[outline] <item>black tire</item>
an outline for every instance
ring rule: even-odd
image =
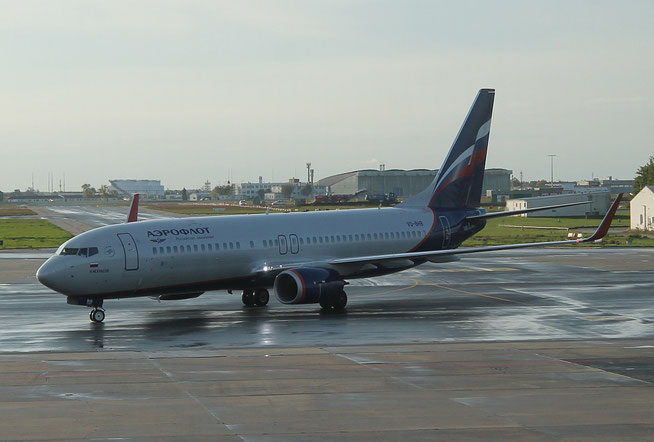
[[[242,299],[242,301],[244,305],[249,307],[254,306],[254,293],[252,289],[245,289],[247,290],[243,290]]]
[[[341,292],[334,296],[332,300],[332,304],[335,310],[338,311],[343,311],[345,308],[347,304],[347,296],[345,292],[346,291],[341,291]]]
[[[91,312],[91,320],[96,323],[100,323],[104,321],[105,317],[105,313],[103,310],[99,309],[93,309]]]
[[[254,293],[254,297],[253,295],[255,305],[261,307],[266,306],[269,301],[269,294],[268,290],[264,289],[257,289]]]
[[[322,309],[326,311],[331,309],[332,305],[332,301],[329,297],[325,296],[324,296],[320,298],[319,302]]]

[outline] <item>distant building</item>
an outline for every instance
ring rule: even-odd
[[[654,186],[646,186],[630,201],[630,228],[633,230],[654,231]]]
[[[257,197],[263,196],[263,199],[269,200],[284,199],[311,199],[318,195],[326,195],[326,187],[319,184],[309,184],[305,182],[300,182],[298,178],[293,178],[286,182],[264,182],[260,176],[259,183],[254,183],[248,182],[235,185],[235,199],[253,199]],[[293,186],[293,190],[288,197],[282,190],[289,185]],[[303,192],[307,185],[311,185],[311,193],[305,195]]]
[[[506,201],[506,211],[534,208],[562,204],[578,202],[589,201],[589,204],[573,206],[535,212],[519,215],[525,217],[563,217],[586,216],[597,216],[604,215],[608,210],[611,204],[609,192],[590,192],[585,194],[579,193],[543,196],[517,199],[511,199]]]
[[[438,170],[421,169],[405,170],[398,169],[380,170],[369,169],[343,173],[327,177],[318,181],[319,185],[324,186],[329,194],[346,195],[352,195],[363,192],[370,194],[384,194],[393,193],[399,197],[406,198],[414,195],[427,188],[436,177]],[[482,190],[484,194],[489,190],[507,193],[511,190],[511,170],[503,169],[486,169],[484,177]]]
[[[140,194],[143,198],[154,199],[164,198],[165,191],[164,187],[159,180],[109,180],[111,185],[109,189],[117,192],[122,197],[130,197],[135,194]]]
[[[619,180],[609,177],[606,179],[600,181],[601,186],[608,189],[612,194],[623,193],[628,194],[634,192],[634,179],[626,180]]]

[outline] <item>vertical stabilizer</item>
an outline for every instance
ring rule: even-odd
[[[138,217],[139,195],[140,194],[134,194],[132,200],[126,223],[135,222],[137,221]]]
[[[476,98],[447,156],[436,177],[429,187],[417,195],[402,203],[401,206],[427,206],[431,208],[477,208],[480,204],[486,157],[491,121],[495,89],[481,89]]]

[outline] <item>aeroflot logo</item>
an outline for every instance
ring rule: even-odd
[[[193,234],[197,235],[202,234],[210,234],[208,227],[197,227],[199,228],[181,229],[159,230],[148,231],[147,234],[148,238],[154,237],[155,238],[162,237],[166,237],[170,235],[176,236]]]

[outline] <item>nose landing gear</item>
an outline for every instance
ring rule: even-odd
[[[90,315],[89,316],[91,321],[95,323],[100,323],[104,321],[105,317],[105,310],[99,307],[95,307],[90,311]]]

